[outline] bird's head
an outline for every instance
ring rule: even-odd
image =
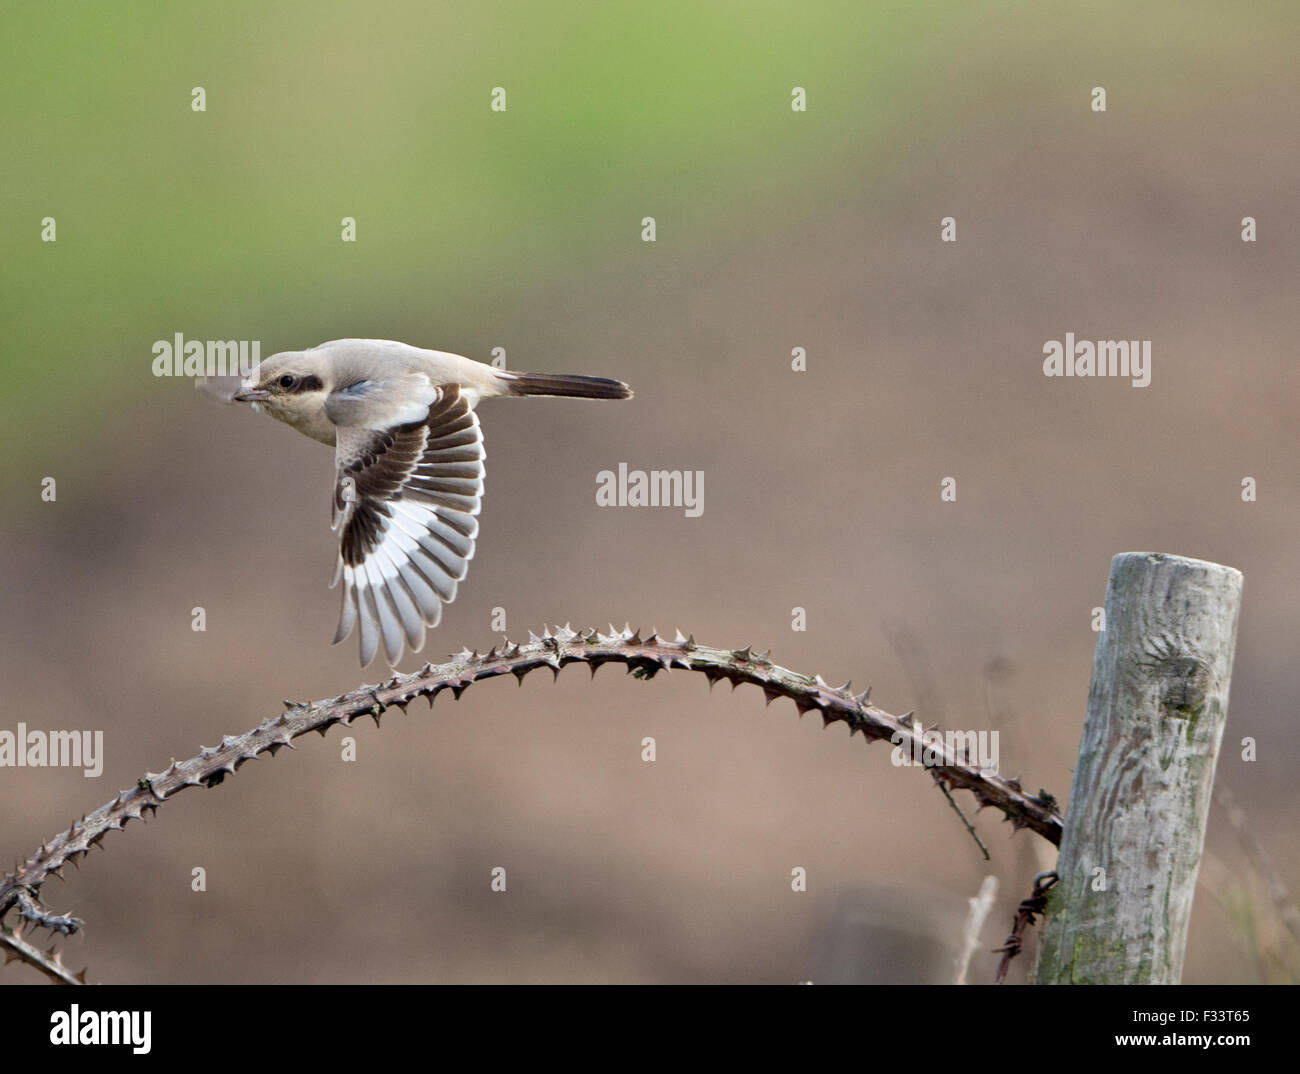
[[[231,398],[237,402],[248,402],[257,410],[277,419],[322,442],[334,443],[333,427],[324,413],[324,405],[331,388],[328,364],[318,355],[302,352],[284,352],[270,357],[258,365]]]

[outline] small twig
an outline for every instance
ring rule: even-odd
[[[15,895],[15,904],[18,916],[35,926],[40,926],[64,935],[69,935],[79,930],[84,923],[80,919],[67,915],[56,915],[47,910],[30,891],[20,888]]]
[[[977,896],[968,900],[969,912],[962,932],[961,945],[956,961],[954,983],[960,985],[965,985],[970,962],[979,944],[979,936],[984,924],[995,903],[998,889],[997,877],[989,874],[982,882]]]
[[[1022,936],[1025,929],[1036,923],[1036,915],[1046,915],[1047,892],[1057,883],[1058,877],[1054,871],[1046,871],[1035,875],[1032,895],[1020,903],[1012,931],[1002,947],[994,949],[993,953],[1002,953],[1003,957],[998,967],[995,978],[996,985],[1003,983],[1011,960],[1019,954],[1022,948]]]
[[[0,949],[4,950],[4,962],[22,961],[32,966],[47,976],[55,983],[78,985],[86,983],[86,969],[74,974],[64,966],[58,953],[43,951],[26,941],[15,931],[0,924]]]
[[[1215,797],[1243,847],[1252,866],[1263,881],[1277,917],[1283,924],[1296,942],[1300,942],[1300,914],[1291,898],[1289,890],[1274,866],[1270,856],[1251,827],[1244,812],[1227,786],[1221,784],[1215,788]]]
[[[944,796],[953,810],[957,814],[963,825],[981,852],[986,862],[992,858],[986,846],[979,837],[974,827],[965,815],[953,797],[950,790],[944,784],[942,780],[936,777],[936,782]]]

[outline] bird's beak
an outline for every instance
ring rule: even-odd
[[[256,402],[270,398],[271,393],[265,389],[246,388],[242,388],[233,394],[232,400],[242,402]]]

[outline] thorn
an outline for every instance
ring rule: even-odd
[[[659,639],[656,631],[652,631],[647,637],[643,643],[647,645],[659,645]]]
[[[467,647],[456,653],[450,654],[452,660],[464,663],[470,661],[475,655]]]
[[[527,669],[515,668],[512,672],[517,679],[521,688],[525,677],[528,672]],[[593,676],[594,674],[594,668],[593,670]]]
[[[860,705],[867,705],[871,692],[871,688],[869,685],[864,692],[854,698],[855,701]]]
[[[735,659],[742,662],[747,662],[751,660],[752,655],[752,651],[751,647],[747,645],[742,649],[733,650],[731,655]]]
[[[763,686],[763,691],[766,699],[765,708],[771,705],[772,701],[782,696],[781,691],[771,686]]]
[[[642,644],[642,641],[639,635],[639,627],[627,640],[627,645],[637,646]]]

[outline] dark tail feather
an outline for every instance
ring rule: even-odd
[[[506,381],[509,394],[516,396],[548,396],[596,399],[630,399],[633,394],[629,386],[618,380],[584,375],[562,374],[504,373],[503,377]]]

